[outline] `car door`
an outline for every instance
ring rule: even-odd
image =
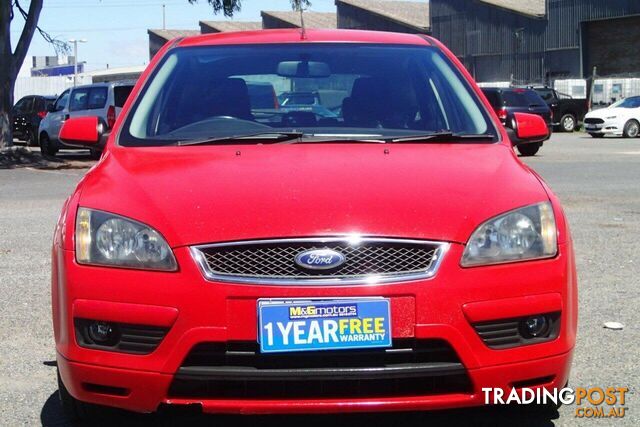
[[[26,129],[27,131],[29,114],[33,107],[33,96],[22,97],[15,105],[12,111],[12,115],[13,125],[12,125],[14,136],[20,137],[24,136]]]
[[[58,140],[58,136],[62,125],[68,115],[68,103],[71,90],[69,89],[62,93],[54,103],[53,111],[48,113],[49,114],[45,117],[46,123],[46,130],[49,136],[50,140]]]
[[[69,113],[70,117],[98,116],[103,118],[107,115],[105,110],[108,92],[108,88],[105,86],[95,86],[93,87],[85,87],[73,90],[69,102]]]
[[[85,115],[87,109],[89,98],[89,88],[78,88],[72,90],[70,95],[68,109],[68,113],[69,117],[77,117]]]

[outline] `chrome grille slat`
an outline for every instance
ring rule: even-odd
[[[373,238],[328,237],[323,238],[282,239],[234,242],[195,246],[191,248],[191,253],[207,280],[237,283],[278,284],[355,284],[378,283],[423,279],[433,276],[448,246],[448,243],[416,240]],[[327,271],[305,270],[296,265],[294,259],[299,253],[317,249],[331,249],[339,252],[346,257],[346,262],[333,270]]]

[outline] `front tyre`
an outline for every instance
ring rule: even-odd
[[[49,138],[47,134],[43,133],[40,137],[39,145],[40,145],[41,153],[43,156],[47,156],[54,157],[58,150],[52,143]]]
[[[531,144],[527,144],[519,145],[516,147],[521,156],[526,157],[534,156],[539,150],[542,145],[542,143],[529,143]]]
[[[33,133],[35,132],[31,129],[28,129],[25,136],[25,140],[27,147],[33,146],[37,146],[38,145],[37,136],[36,138],[37,132]]]
[[[62,381],[59,370],[57,372],[58,392],[61,405],[64,413],[70,421],[87,421],[95,419],[98,413],[102,408],[98,406],[82,402],[76,399],[71,395]]]
[[[623,137],[628,138],[637,138],[640,133],[640,123],[633,119],[627,122],[624,127],[623,132]]]
[[[577,124],[577,120],[575,116],[572,114],[566,114],[564,115],[563,115],[560,121],[560,127],[563,132],[574,132],[575,129]]]

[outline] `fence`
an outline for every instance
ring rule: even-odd
[[[55,76],[51,77],[19,77],[16,81],[14,93],[14,99],[16,102],[21,98],[28,95],[49,95],[53,96],[58,95],[66,89],[73,86],[73,76]],[[78,84],[89,84],[93,82],[90,76],[78,76]]]

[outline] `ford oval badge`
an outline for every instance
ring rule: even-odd
[[[310,270],[325,270],[334,269],[343,264],[346,260],[345,256],[339,252],[329,249],[314,249],[301,252],[295,258],[295,263],[302,268]]]

